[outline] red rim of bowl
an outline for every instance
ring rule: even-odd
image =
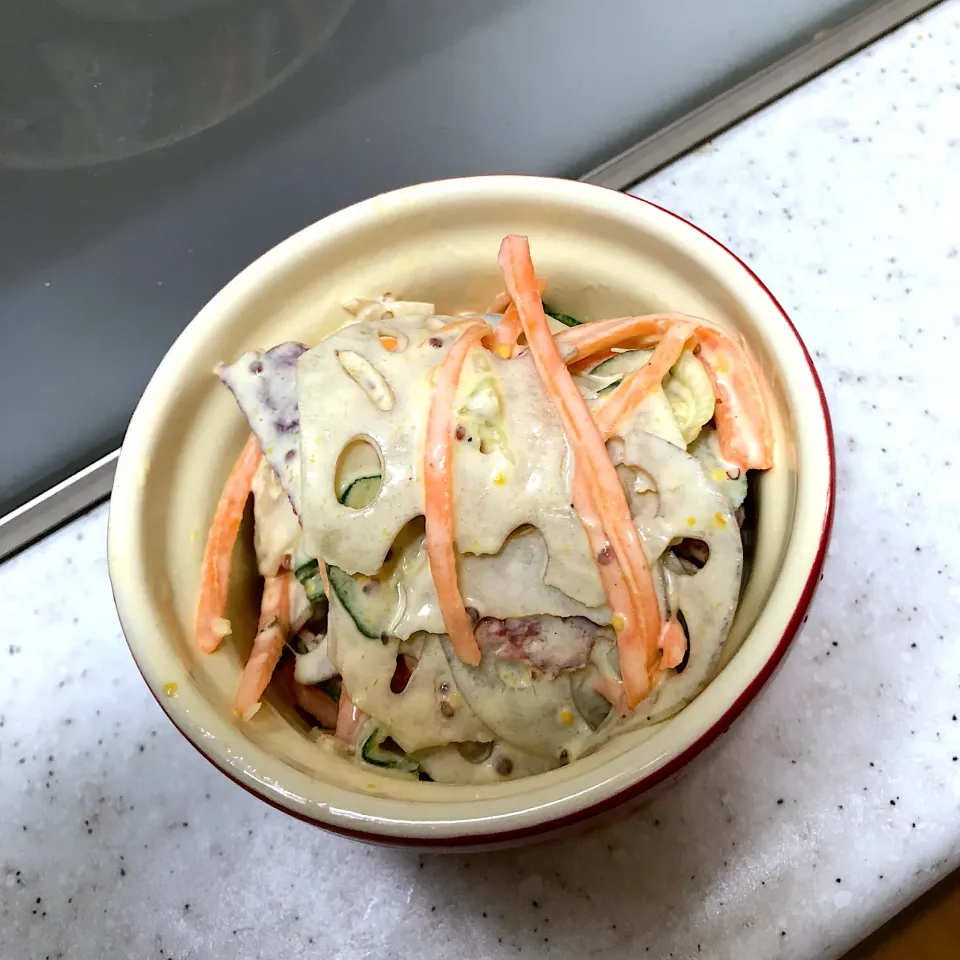
[[[752,269],[724,244],[689,220],[649,200],[622,192],[622,195],[654,208],[688,226],[726,252],[753,280],[768,297],[781,316],[800,347],[819,397],[828,448],[828,470],[827,501],[816,555],[793,612],[777,645],[764,665],[720,718],[705,732],[674,758],[628,787],[601,801],[568,814],[526,827],[483,834],[469,834],[439,838],[394,836],[351,829],[328,823],[296,811],[253,789],[201,749],[178,724],[149,684],[127,638],[122,618],[119,622],[133,660],[152,695],[172,724],[190,745],[222,773],[247,792],[280,811],[297,819],[345,837],[373,844],[429,850],[451,850],[504,845],[554,833],[610,811],[642,795],[672,776],[702,752],[733,724],[774,673],[806,618],[806,614],[819,582],[834,518],[836,468],[833,429],[825,394],[813,361],[797,329],[777,299]]]

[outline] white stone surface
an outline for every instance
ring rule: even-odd
[[[145,690],[117,630],[104,559],[106,508],[99,508],[0,568],[0,811],[0,958],[45,958],[399,958],[612,957],[811,958],[836,956],[960,862],[960,529],[958,397],[960,341],[960,95],[960,1],[952,0],[645,183],[638,192],[689,217],[739,252],[777,293],[817,358],[833,410],[839,461],[839,507],[827,572],[807,625],[779,674],[730,732],[638,813],[580,838],[507,853],[433,857],[354,845],[279,814],[232,785],[181,739]]]

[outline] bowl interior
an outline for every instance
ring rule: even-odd
[[[204,752],[240,781],[299,814],[343,828],[417,837],[457,836],[524,827],[603,801],[675,758],[711,728],[763,669],[784,637],[817,553],[828,495],[829,449],[817,387],[802,348],[772,299],[735,258],[688,224],[644,202],[581,184],[520,178],[480,178],[417,187],[373,199],[308,228],[262,257],[216,296],[178,340],[158,370],[134,416],[125,442],[111,511],[110,568],[123,627],[143,675],[171,717]],[[292,338],[312,344],[351,319],[339,304],[350,297],[391,293],[400,298],[436,301],[440,313],[484,308],[503,287],[495,261],[500,241],[509,231],[529,235],[538,275],[548,277],[547,303],[584,319],[668,310],[705,316],[739,332],[767,380],[776,441],[777,466],[757,479],[758,522],[755,555],[719,673],[709,687],[681,713],[657,727],[620,736],[585,759],[542,776],[480,788],[415,782],[362,769],[312,741],[296,715],[271,696],[251,722],[235,722],[230,706],[256,622],[250,530],[235,553],[230,615],[235,633],[214,656],[200,654],[191,640],[199,568],[207,530],[221,486],[249,430],[232,397],[212,373],[215,363]]]

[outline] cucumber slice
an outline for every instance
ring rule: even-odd
[[[342,504],[353,509],[362,509],[372,503],[379,493],[381,485],[381,475],[372,475],[355,479],[341,492],[339,499]]]
[[[319,567],[319,562],[314,559],[302,564],[295,569],[295,575],[302,585],[309,602],[314,605],[326,600],[325,589]]]
[[[332,588],[363,634],[372,638],[379,638],[393,611],[396,596],[380,601],[390,590],[383,590],[379,581],[362,577],[354,578],[335,567],[328,567],[328,574]],[[361,509],[373,501],[379,492],[381,484],[381,475],[371,475],[355,479],[346,486],[339,499],[344,505],[356,509]],[[308,600],[315,605],[326,599],[325,591],[318,560],[310,558],[295,568],[295,575],[304,587]]]
[[[397,749],[385,748],[383,744],[389,737],[389,731],[382,728],[375,728],[363,742],[361,748],[360,755],[363,761],[374,766],[412,773],[418,770],[418,764]]]
[[[589,392],[593,392],[598,396],[603,396],[612,392],[622,381],[624,375],[642,366],[651,355],[653,351],[643,350],[629,350],[610,357],[595,366],[586,374],[579,378]]]
[[[296,569],[296,576],[303,586],[308,601],[315,606],[326,599],[325,587],[319,568],[319,562],[315,560]]]
[[[620,378],[626,373],[643,366],[652,354],[650,350],[629,350],[614,355],[603,361],[589,371],[591,376],[605,377],[616,376]]]
[[[309,602],[315,607],[322,602],[326,602],[326,593],[322,578],[318,573],[304,584],[304,591]]]
[[[381,639],[393,616],[398,603],[399,596],[397,587],[389,582],[359,575],[352,576],[339,568],[327,565],[327,574],[331,588],[362,634],[371,639]]]
[[[311,580],[314,575],[318,573],[319,569],[319,563],[316,559],[312,559],[296,568],[295,575],[301,584],[305,584]]]
[[[563,324],[569,327],[580,325],[584,322],[567,314],[553,310],[544,304],[544,311],[546,315]]]

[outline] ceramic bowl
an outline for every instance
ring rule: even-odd
[[[834,486],[833,448],[827,407],[814,367],[794,327],[769,291],[738,257],[692,224],[643,200],[581,183],[526,177],[481,177],[417,185],[368,200],[311,225],[263,255],[220,291],[186,328],[159,365],[130,422],[115,478],[109,526],[109,569],[122,627],[137,665],[164,710],[183,734],[228,776],[266,801],[315,824],[356,838],[426,847],[493,845],[530,837],[589,818],[643,792],[674,773],[728,727],[771,675],[801,624],[820,574],[830,529]],[[550,302],[566,312],[589,319],[670,309],[710,318],[741,334],[767,382],[775,434],[776,465],[757,479],[758,521],[752,563],[718,673],[704,691],[675,717],[651,729],[620,736],[585,758],[537,777],[478,787],[411,781],[362,769],[316,744],[291,710],[271,696],[251,722],[237,722],[230,706],[247,650],[227,641],[215,655],[200,654],[191,638],[203,544],[220,488],[249,430],[232,397],[211,372],[219,360],[231,361],[246,350],[292,339],[314,343],[350,319],[339,304],[350,297],[390,292],[400,298],[435,301],[441,313],[483,308],[502,287],[496,260],[500,239],[509,232],[529,235],[538,275],[549,277]],[[255,623],[252,551],[249,541],[237,553],[229,614],[237,637],[252,636]]]

